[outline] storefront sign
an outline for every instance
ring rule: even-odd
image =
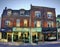
[[[42,30],[42,28],[36,28],[37,32],[41,32]]]
[[[31,28],[31,31],[34,32],[41,32],[42,30],[42,28]]]
[[[24,31],[22,32],[26,31],[29,31],[29,28],[19,28],[15,27],[14,26],[13,31]]]
[[[36,28],[31,28],[32,33],[33,32],[36,32]]]
[[[23,29],[14,27],[13,30],[14,31],[21,31]]]
[[[41,32],[42,30],[42,28],[19,28],[15,27],[14,26],[13,31],[24,31],[22,32],[26,31],[30,31],[31,30],[33,32]]]

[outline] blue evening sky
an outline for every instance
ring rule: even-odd
[[[56,8],[56,15],[60,14],[60,0],[0,0],[0,18],[1,16],[1,15],[3,11],[3,10],[5,7],[13,9],[19,9],[23,8],[27,10],[31,9],[30,8],[30,6],[31,4],[35,6],[42,6],[49,7]]]

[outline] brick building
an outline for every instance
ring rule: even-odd
[[[2,34],[1,37],[2,35],[1,39],[3,39],[7,41],[8,42],[19,42],[32,43],[39,42],[43,40],[56,40],[57,38],[57,36],[56,31],[57,33],[56,26],[56,19],[55,8],[44,7],[38,6],[32,6],[31,4],[31,9],[29,10],[22,9],[18,10],[7,9],[7,6],[3,11],[2,16],[1,29],[2,27],[1,34]]]

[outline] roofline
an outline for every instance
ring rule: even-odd
[[[31,5],[31,7],[36,7],[47,8],[55,9],[55,8],[43,6],[39,6]]]

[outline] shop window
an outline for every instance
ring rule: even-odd
[[[48,34],[48,39],[51,40],[56,39],[56,33],[50,33],[52,34]]]
[[[52,12],[47,12],[47,14],[48,18],[52,18],[53,14],[52,16]]]
[[[2,39],[7,39],[7,33],[6,32],[2,32],[3,36],[2,34]]]
[[[7,13],[8,16],[11,16],[12,12],[11,10],[8,10]]]
[[[11,21],[10,20],[6,20],[5,23],[6,26],[11,26]]]
[[[39,11],[35,11],[35,16],[37,17],[41,17],[41,12]]]
[[[16,26],[19,27],[20,27],[20,19],[17,19],[16,22]]]
[[[28,23],[27,25],[27,21],[28,20],[24,19],[24,27],[27,27]]]

